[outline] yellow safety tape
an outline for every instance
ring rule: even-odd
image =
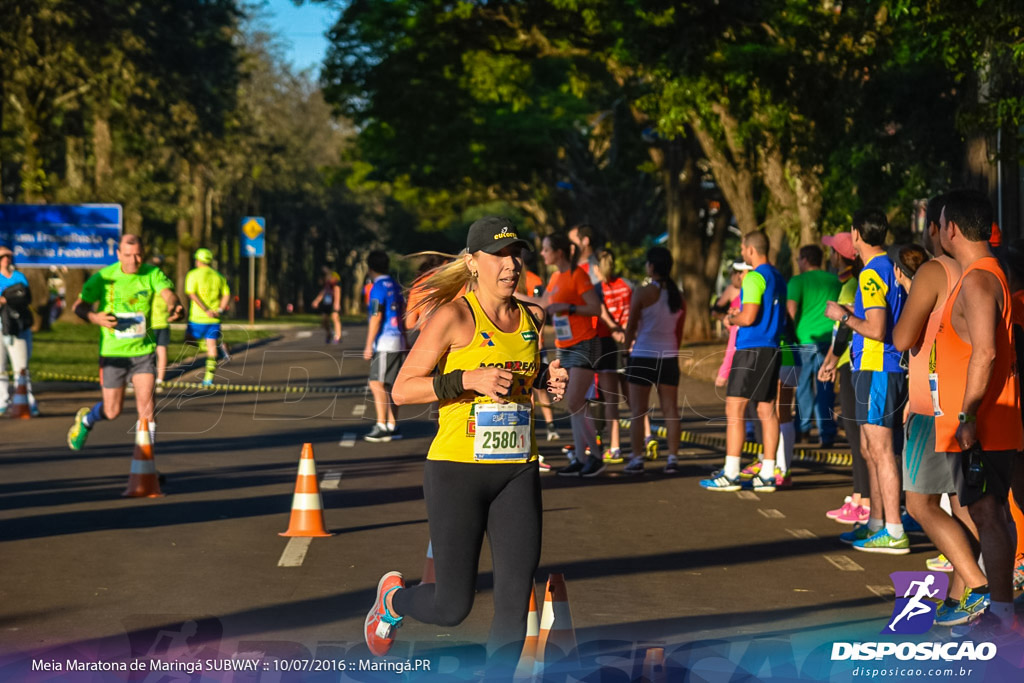
[[[811,462],[841,466],[852,466],[852,454],[832,451],[801,449],[794,449],[794,461]],[[683,430],[680,435],[680,442],[720,448],[725,448],[726,444],[725,437],[714,435],[695,433]],[[752,454],[760,454],[764,451],[762,444],[751,442],[744,442],[743,453]],[[662,426],[653,431],[660,438],[667,438],[667,429]],[[627,419],[621,419],[619,424],[625,429],[629,429],[632,420]]]
[[[275,385],[229,384],[215,384],[208,386],[195,382],[172,381],[162,384],[163,389],[189,389],[204,390],[212,392],[231,392],[240,393],[244,392],[265,393],[299,393],[332,394],[344,395],[349,394],[363,394],[368,392],[367,386],[312,386]],[[58,381],[81,382],[99,384],[99,378],[95,376],[85,376],[66,373],[57,373],[45,371],[34,371],[33,378]]]

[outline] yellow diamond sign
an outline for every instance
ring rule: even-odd
[[[262,234],[263,228],[255,218],[252,218],[243,225],[242,229],[245,234],[250,240],[254,240]]]

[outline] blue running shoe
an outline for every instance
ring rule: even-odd
[[[702,480],[699,482],[700,486],[706,490],[730,492],[738,491],[743,487],[738,479],[731,479],[723,474],[723,475],[716,478]]]
[[[908,513],[903,513],[901,520],[905,533],[924,533],[924,531],[920,524]]]
[[[839,535],[839,541],[849,544],[853,544],[857,541],[864,540],[871,537],[874,533],[870,531],[868,524],[855,524],[852,530]]]
[[[909,553],[910,549],[909,539],[906,533],[897,538],[893,538],[884,527],[883,529],[868,538],[854,541],[852,546],[859,551],[888,554],[905,554]]]
[[[945,602],[940,605],[936,613],[935,624],[943,626],[956,626],[966,624],[976,619],[987,610],[990,599],[989,594],[972,592],[970,588],[966,588],[959,602],[952,606]]]
[[[743,488],[747,489],[751,489],[756,492],[761,493],[775,492],[776,488],[774,477],[763,478],[759,475],[754,475],[751,479],[741,480]]]

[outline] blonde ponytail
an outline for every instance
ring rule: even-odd
[[[425,321],[440,307],[456,299],[472,281],[471,273],[463,257],[467,253],[464,249],[454,260],[437,267],[427,272],[413,283],[412,288],[421,289],[424,293],[408,312],[418,314],[418,321]]]

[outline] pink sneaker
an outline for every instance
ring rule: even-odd
[[[867,511],[862,506],[858,505],[855,506],[851,504],[849,509],[835,518],[836,521],[842,524],[847,524],[864,523],[860,520],[866,521],[869,515]]]
[[[866,524],[870,518],[870,508],[861,506],[859,506],[860,512],[859,517],[857,521],[862,524]]]
[[[852,507],[851,498],[850,496],[847,496],[844,501],[844,504],[840,507],[836,509],[830,510],[826,512],[826,517],[831,519],[835,519],[841,514],[848,511]]]

